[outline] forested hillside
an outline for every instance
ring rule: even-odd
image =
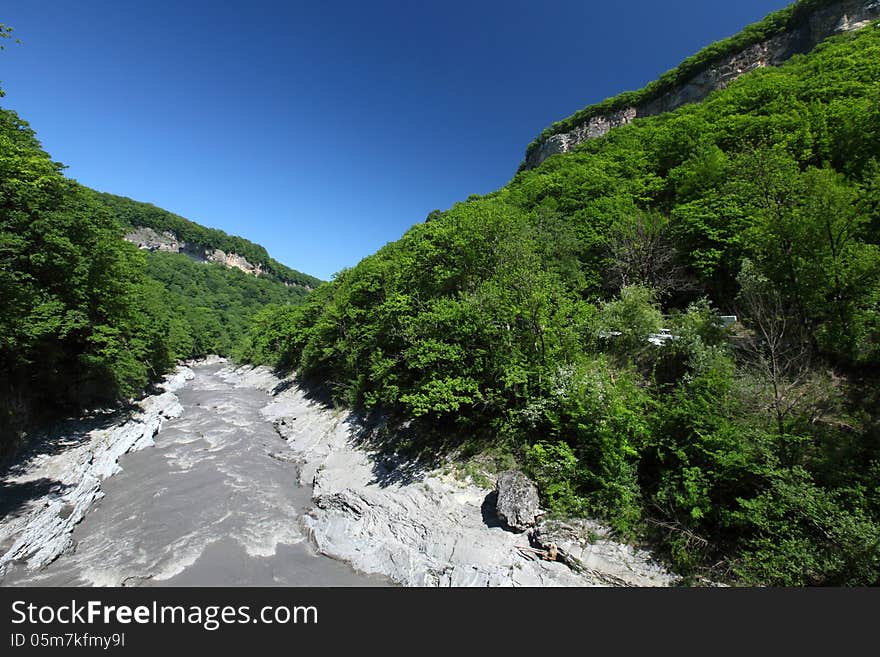
[[[267,304],[297,304],[318,280],[275,263],[259,245],[205,228],[147,204],[96,193],[62,176],[62,166],[43,151],[32,129],[12,111],[0,109],[0,458],[16,445],[19,433],[59,416],[99,404],[111,404],[137,394],[181,359],[215,353],[230,356],[243,338],[252,314]],[[268,267],[268,274],[257,277],[218,265],[193,262],[184,255],[143,252],[122,239],[128,223],[139,221],[182,232],[189,239],[247,254]]]
[[[90,403],[131,396],[180,357],[188,355],[177,347],[186,343],[188,329],[185,320],[171,312],[168,295],[159,283],[146,276],[143,253],[121,239],[120,228],[107,209],[87,190],[62,175],[60,166],[44,152],[31,129],[13,112],[0,109],[0,333],[0,449],[9,445],[11,431],[21,429],[45,412],[80,408]]]
[[[880,584],[880,248],[880,28],[874,26],[826,41],[809,55],[793,57],[783,68],[757,70],[699,104],[636,122],[519,174],[503,189],[436,215],[319,289],[297,308],[269,309],[259,315],[245,355],[252,360],[296,368],[301,376],[326,383],[337,398],[413,428],[393,448],[433,454],[463,443],[470,452],[519,461],[540,484],[545,507],[557,514],[594,514],[609,520],[623,536],[648,538],[661,545],[678,570],[739,582],[788,585]],[[726,328],[718,315],[736,314],[740,321]]]
[[[240,348],[239,344],[247,332],[254,313],[270,304],[281,306],[299,303],[308,293],[303,287],[283,285],[276,280],[252,276],[234,269],[227,269],[217,265],[194,262],[184,255],[160,252],[146,253],[146,272],[149,277],[163,284],[174,315],[185,319],[189,329],[187,341],[177,350],[191,357],[201,357],[209,354],[232,355]]]
[[[265,248],[241,237],[231,236],[220,230],[206,227],[150,204],[106,193],[95,193],[97,198],[112,211],[117,220],[126,228],[147,227],[161,233],[168,230],[180,240],[192,245],[221,250],[229,254],[237,254],[253,264],[262,266],[262,276],[272,280],[298,286],[307,289],[313,289],[322,283],[319,279],[289,268],[270,257]]]
[[[553,135],[567,132],[593,118],[614,112],[645,105],[660,98],[726,58],[741,54],[748,48],[782,35],[789,34],[798,29],[820,19],[817,13],[838,4],[845,14],[847,7],[841,0],[797,0],[790,5],[745,28],[740,32],[726,39],[713,43],[687,59],[671,70],[666,72],[640,90],[625,92],[579,110],[572,115],[550,125],[534,140],[530,143],[526,151],[526,163],[542,141]],[[752,53],[759,58],[764,57],[771,53]],[[798,44],[787,43],[788,48],[799,48]],[[748,62],[740,61],[739,66],[748,66]],[[854,9],[851,2],[848,9]]]

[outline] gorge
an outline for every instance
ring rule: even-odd
[[[280,380],[266,368],[237,368],[217,357],[179,368],[164,384],[165,392],[141,401],[142,413],[126,421],[84,423],[76,440],[69,429],[34,446],[0,481],[4,496],[4,515],[0,522],[0,584],[16,586],[351,586],[400,584],[411,586],[612,585],[668,585],[677,581],[644,552],[614,541],[597,522],[588,527],[598,537],[578,549],[585,570],[577,573],[561,563],[542,561],[529,554],[527,536],[503,530],[483,501],[492,491],[432,469],[413,471],[406,481],[376,474],[389,465],[362,444],[367,429],[356,415],[338,411],[313,398],[292,380]]]
[[[317,585],[350,586],[867,586],[880,580],[880,0],[800,0],[729,39],[710,46],[645,88],[588,107],[545,129],[507,185],[437,210],[327,282],[282,265],[260,245],[143,202],[95,191],[68,178],[15,111],[0,112],[0,584],[36,586]],[[299,182],[286,167],[314,164],[303,157],[279,159],[278,176],[259,180],[266,195],[280,189],[285,213]],[[231,129],[255,148],[263,142],[255,120]],[[358,188],[335,171],[322,200]],[[279,227],[278,236],[293,242],[319,220],[311,216],[299,228]],[[375,228],[357,207],[359,231]]]

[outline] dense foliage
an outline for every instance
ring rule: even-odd
[[[177,319],[169,312],[162,288],[144,275],[143,257],[135,247],[120,240],[120,229],[108,211],[93,199],[88,191],[61,175],[61,167],[42,151],[31,129],[12,112],[0,109],[0,425],[2,450],[14,425],[22,425],[33,413],[49,408],[79,407],[87,403],[132,395],[158,373],[162,373],[177,356],[165,337],[174,331]]]
[[[272,304],[281,306],[298,303],[307,293],[303,287],[285,285],[264,277],[256,277],[238,270],[196,262],[181,254],[161,252],[146,253],[146,273],[150,278],[162,283],[166,291],[166,302],[175,316],[184,320],[185,331],[177,337],[176,351],[191,357],[201,357],[209,354],[232,355],[247,332],[253,315],[265,306]]]
[[[110,209],[121,224],[126,227],[148,227],[160,233],[167,231],[171,232],[179,239],[191,245],[219,249],[228,254],[233,253],[243,257],[254,265],[261,264],[262,276],[277,281],[299,286],[308,289],[313,289],[322,283],[319,279],[287,267],[270,257],[265,248],[241,237],[229,235],[221,230],[206,227],[150,204],[106,193],[96,193],[98,199]]]
[[[339,399],[418,426],[432,452],[453,433],[490,450],[508,449],[540,483],[545,505],[556,513],[598,513],[624,534],[653,537],[681,571],[767,584],[880,584],[880,414],[878,408],[880,336],[880,28],[836,37],[780,68],[755,71],[698,105],[639,121],[525,172],[497,193],[463,202],[421,224],[318,290],[297,308],[268,309],[259,315],[245,357],[297,369],[301,375],[326,382]],[[718,314],[738,314],[740,321],[731,328],[721,324]]]
[[[0,109],[0,458],[16,445],[16,433],[66,412],[75,412],[90,405],[112,403],[135,395],[179,360],[214,353],[231,356],[246,332],[251,315],[266,304],[296,304],[318,280],[271,261],[262,247],[194,224],[149,205],[94,192],[62,176],[62,168],[42,150],[32,130],[13,112]],[[144,253],[121,238],[127,226],[118,220],[149,222],[153,216],[156,227],[178,230],[189,240],[233,251],[272,267],[272,275],[257,277],[218,265],[197,263],[180,254]]]
[[[545,140],[552,135],[568,132],[596,116],[603,115],[629,107],[639,106],[656,99],[679,86],[714,64],[751,46],[793,29],[805,23],[813,12],[840,0],[799,0],[791,5],[769,15],[763,20],[753,24],[731,37],[714,43],[685,60],[675,68],[663,74],[640,90],[621,93],[596,104],[583,108],[572,115],[547,127],[527,148],[527,156]]]

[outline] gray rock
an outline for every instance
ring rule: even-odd
[[[261,522],[246,533],[262,562],[283,544],[287,550],[306,537],[318,553],[349,563],[361,573],[380,575],[405,586],[604,586],[618,584],[657,586],[673,583],[674,578],[640,552],[604,537],[595,544],[580,539],[607,535],[601,526],[577,521],[536,535],[534,546],[547,544],[546,557],[530,545],[527,535],[507,531],[485,515],[488,490],[442,469],[414,472],[401,479],[384,476],[389,461],[365,449],[363,436],[370,430],[357,414],[320,404],[292,381],[280,381],[269,368],[228,366],[197,384],[206,393],[229,385],[243,390],[243,406],[217,406],[202,398],[202,408],[214,408],[238,426],[266,424],[261,430],[273,458],[297,463],[294,473],[301,483],[315,486],[304,494],[315,504],[305,515],[283,510],[273,484],[265,489],[249,489],[242,499],[258,498],[267,511],[255,513],[245,508]],[[164,421],[181,413],[181,404],[173,392],[195,374],[184,367],[165,384],[165,393],[141,401],[139,413],[119,425],[94,430],[61,453],[36,454],[3,481],[20,484],[48,479],[58,481],[64,489],[50,491],[0,520],[0,579],[7,566],[33,583],[44,575],[37,572],[67,550],[82,564],[95,563],[94,554],[105,560],[81,577],[98,585],[139,585],[150,581],[178,585],[171,570],[205,549],[183,549],[202,536],[196,532],[158,549],[159,555],[180,551],[180,556],[167,560],[152,553],[127,556],[115,537],[109,553],[101,542],[73,539],[74,525],[82,519],[90,505],[103,496],[102,482],[120,468],[117,459],[123,453],[148,446]],[[182,489],[175,495],[160,486],[161,499],[180,498],[170,503],[180,505],[194,485],[194,474],[172,473]],[[204,435],[204,424],[187,424],[180,439],[187,445],[186,436]],[[272,401],[253,416],[264,397],[251,394],[257,389],[272,393]],[[257,449],[255,463],[276,467]],[[128,531],[137,531],[138,517],[124,521]],[[215,565],[230,557],[222,551],[211,556]],[[272,441],[271,423],[287,444]],[[113,511],[122,520],[130,507],[125,505]],[[558,543],[556,558],[550,558],[553,543]],[[111,511],[109,498],[103,513]]]
[[[633,564],[628,551],[609,540],[606,547],[608,558],[580,573],[561,560],[538,559],[525,534],[508,531],[486,520],[484,509],[488,490],[440,469],[416,473],[400,479],[377,476],[380,456],[365,448],[368,429],[356,413],[327,407],[313,399],[293,381],[281,381],[266,367],[241,367],[220,371],[219,375],[240,388],[256,387],[274,393],[273,401],[261,411],[266,420],[273,423],[298,463],[297,471],[301,484],[312,485],[313,508],[300,519],[315,551],[348,563],[362,573],[382,575],[403,586],[607,586],[611,576],[619,576],[632,585],[657,586],[673,580],[660,568],[642,568],[638,560]],[[387,470],[387,459],[381,457],[382,471]]]
[[[502,473],[498,478],[496,491],[498,495],[496,510],[499,518],[515,531],[524,531],[535,524],[536,516],[540,514],[538,492],[534,483],[520,471],[511,470]]]
[[[136,245],[139,249],[151,251],[159,251],[184,254],[198,262],[213,262],[228,268],[235,268],[248,274],[259,276],[263,273],[262,264],[258,263],[252,264],[244,257],[232,252],[228,253],[221,250],[187,242],[180,239],[173,231],[165,231],[161,234],[149,227],[136,227],[124,236],[125,240]]]
[[[679,577],[665,570],[648,551],[615,541],[609,528],[594,520],[584,518],[552,519],[542,518],[529,533],[530,542],[542,551],[554,553],[555,560],[565,565],[574,572],[604,586],[671,586],[678,583]]]

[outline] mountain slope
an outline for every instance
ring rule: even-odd
[[[521,168],[534,168],[552,154],[567,152],[583,141],[601,136],[616,127],[627,124],[639,117],[652,116],[673,110],[683,105],[703,100],[713,91],[725,88],[740,76],[761,67],[778,65],[795,55],[808,52],[827,37],[860,28],[880,18],[880,3],[875,0],[800,0],[792,5],[769,16],[732,37],[713,44],[683,62],[641,90],[624,93],[583,109],[545,129],[529,146]]]
[[[297,308],[260,314],[250,341],[250,359],[295,367],[301,376],[326,383],[338,399],[381,412],[390,424],[389,449],[432,460],[450,446],[482,453],[479,463],[518,461],[539,483],[544,507],[555,513],[602,515],[624,535],[652,538],[679,569],[753,584],[880,584],[880,406],[877,394],[880,340],[880,29],[872,26],[827,41],[780,67],[754,70],[700,103],[634,122],[519,174],[504,189],[457,205],[421,224],[318,290]],[[717,315],[736,314],[740,321],[727,328]]]
[[[112,217],[85,189],[61,175],[61,165],[50,160],[26,123],[10,110],[0,110],[0,454],[15,442],[13,433],[56,413],[135,394],[156,375],[170,366],[176,355],[168,337],[184,329],[164,304],[163,289],[144,274],[143,258],[136,248],[120,240],[120,229]]]
[[[289,268],[270,257],[265,248],[241,237],[231,236],[220,230],[206,227],[150,204],[110,194],[96,192],[97,198],[113,212],[120,224],[127,228],[126,239],[144,248],[185,253],[198,260],[212,261],[250,273],[255,273],[266,278],[310,290],[320,285],[321,280]]]
[[[164,285],[168,301],[176,316],[185,320],[189,337],[176,348],[182,357],[193,358],[214,354],[233,356],[247,332],[255,314],[268,306],[287,306],[299,304],[308,293],[307,288],[297,285],[288,285],[267,277],[250,275],[235,268],[229,268],[216,264],[197,262],[183,254],[158,251],[145,253],[146,276]]]

